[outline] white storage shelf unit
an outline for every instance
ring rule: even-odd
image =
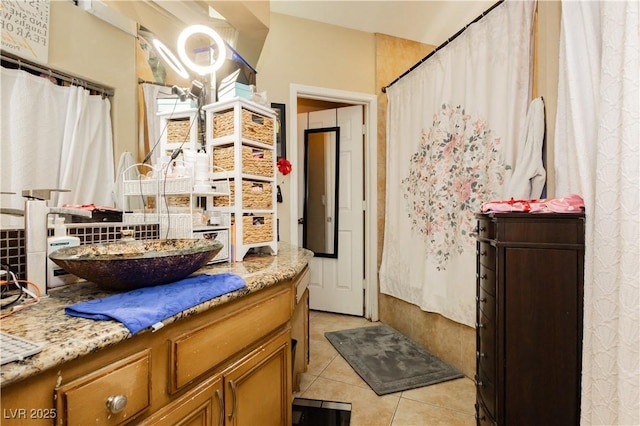
[[[160,137],[160,148],[158,152],[158,157],[169,156],[177,149],[190,149],[195,152],[199,148],[198,143],[198,132],[197,109],[188,109],[179,111],[158,113]]]
[[[123,213],[123,222],[132,224],[151,223],[160,223],[160,238],[213,238],[223,243],[223,250],[212,260],[216,262],[227,261],[230,257],[229,215],[220,214],[219,223],[214,226],[204,225],[198,216],[203,214],[198,210],[194,210],[195,198],[212,199],[217,196],[228,196],[228,192],[223,192],[213,189],[208,192],[193,193],[193,181],[190,176],[182,177],[166,177],[163,169],[159,171],[149,165],[136,164],[131,166],[140,169],[149,168],[152,172],[150,176],[140,176],[136,179],[123,179],[123,197],[142,197],[145,206],[142,211],[130,211]],[[153,204],[153,209],[146,207]]]
[[[277,254],[276,163],[275,153],[276,127],[275,111],[240,97],[204,106],[206,121],[206,144],[214,169],[221,168],[228,171],[212,173],[212,179],[216,181],[229,180],[230,197],[214,197],[214,208],[232,215],[234,224],[231,230],[234,243],[234,259],[240,262],[251,248],[267,249],[273,254]]]

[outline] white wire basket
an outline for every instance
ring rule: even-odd
[[[139,195],[144,196],[154,196],[158,194],[158,180],[155,176],[155,170],[153,166],[141,163],[130,165],[122,174],[123,192],[125,196]],[[130,171],[134,169],[136,170],[137,178],[133,179],[127,179],[126,177],[131,174]],[[141,174],[139,170],[148,168],[151,176],[147,176],[147,174]]]

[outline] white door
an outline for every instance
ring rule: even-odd
[[[298,115],[299,164],[304,164],[304,130],[339,126],[340,130],[338,222],[338,258],[314,257],[310,263],[310,309],[362,316],[364,312],[364,262],[363,161],[363,107],[358,105],[343,108],[313,112]],[[302,209],[304,202],[304,173],[300,173],[299,191],[300,209],[298,217],[302,217]],[[302,246],[302,227],[299,233]]]

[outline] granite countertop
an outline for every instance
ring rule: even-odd
[[[0,330],[36,342],[47,342],[40,353],[25,359],[0,366],[0,386],[9,385],[69,361],[94,352],[132,337],[128,329],[118,321],[98,321],[69,316],[64,313],[64,308],[69,305],[114,294],[99,288],[93,283],[86,282],[67,286],[51,291],[49,296],[40,300],[38,304],[26,308],[0,321]],[[303,270],[313,255],[311,251],[280,242],[277,255],[263,254],[248,254],[243,262],[214,264],[203,267],[196,273],[233,273],[242,276],[245,280],[247,287],[215,298],[186,310],[162,321],[165,325],[207,310],[294,277]],[[137,334],[148,332],[144,330]]]

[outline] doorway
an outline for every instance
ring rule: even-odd
[[[364,123],[363,127],[364,143],[363,192],[364,198],[362,207],[364,228],[364,243],[361,249],[364,256],[364,280],[363,284],[364,294],[364,317],[374,321],[378,320],[377,242],[377,99],[375,95],[324,88],[292,84],[290,88],[290,103],[289,117],[291,142],[288,147],[288,156],[293,159],[301,159],[305,142],[297,137],[300,133],[297,120],[299,99],[302,105],[310,101],[331,103],[343,105],[357,105],[362,106],[364,113]],[[300,167],[294,167],[290,183],[291,202],[290,207],[290,242],[295,245],[299,245],[301,228],[296,220],[299,216],[302,187],[298,187]]]

